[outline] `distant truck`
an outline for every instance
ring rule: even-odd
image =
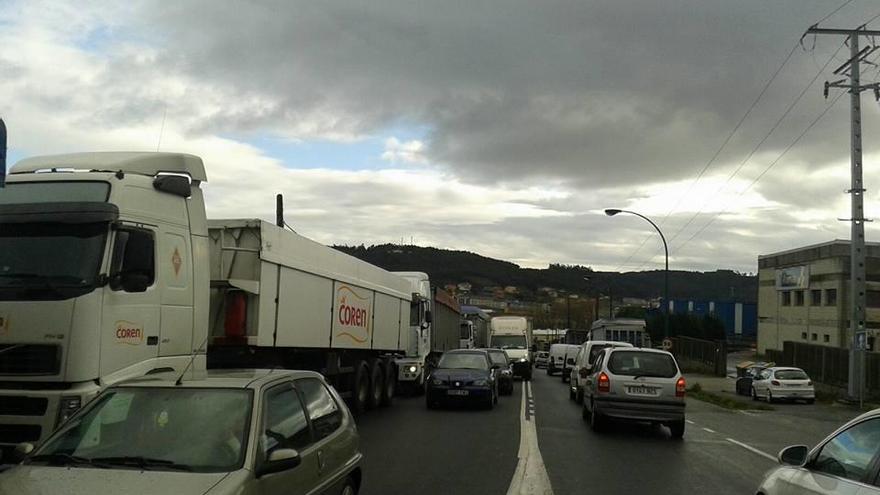
[[[531,327],[531,322],[527,317],[513,316],[491,317],[488,347],[505,349],[512,363],[514,375],[530,381],[532,375],[532,366],[533,362],[531,354],[530,344],[532,340]]]
[[[462,317],[473,324],[473,332],[474,348],[484,348],[488,346],[489,327],[491,318],[487,312],[477,306],[461,305]]]
[[[472,321],[462,318],[460,321],[459,349],[471,349],[476,347],[475,342],[474,325]]]
[[[614,319],[600,319],[593,322],[590,332],[589,341],[604,341],[627,342],[637,347],[651,347],[651,340],[646,328],[646,323],[643,319],[625,318],[618,318]]]
[[[428,275],[422,272],[392,272],[396,275],[408,281],[412,304],[410,308],[409,324],[406,332],[404,355],[396,360],[398,371],[397,379],[402,391],[413,393],[421,393],[424,389],[424,380],[435,367],[444,351],[459,348],[460,322],[461,311],[458,303],[447,292],[431,285]]]
[[[322,372],[357,411],[391,403],[398,371],[394,361],[407,348],[412,292],[408,280],[260,219],[207,221],[201,184],[208,179],[201,158],[183,153],[129,153],[85,153],[24,159],[11,168],[5,188],[0,190],[0,444],[4,453],[20,442],[40,443],[58,426],[106,387],[131,378],[168,371],[181,372],[194,361],[196,367],[267,367],[307,369]]]

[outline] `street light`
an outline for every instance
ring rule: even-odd
[[[665,256],[664,287],[664,304],[667,306],[664,310],[664,338],[669,338],[669,259],[668,246],[665,237],[659,227],[651,220],[647,217],[639,213],[631,211],[618,209],[605,209],[604,211],[607,216],[614,216],[620,213],[628,213],[639,217],[650,223],[660,236],[664,246]]]

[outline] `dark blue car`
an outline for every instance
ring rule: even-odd
[[[426,404],[429,409],[445,404],[456,403],[467,403],[480,405],[490,410],[498,401],[498,387],[496,377],[497,365],[493,365],[487,352],[483,350],[453,350],[445,353],[440,360],[437,367],[429,376],[426,386]]]

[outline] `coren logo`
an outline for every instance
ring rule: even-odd
[[[129,345],[140,345],[144,340],[144,332],[142,326],[136,323],[121,320],[116,322],[116,327],[115,334],[116,342]]]
[[[370,309],[371,302],[370,298],[359,295],[354,288],[343,284],[337,288],[335,315],[336,320],[335,325],[338,330],[336,337],[346,337],[360,343],[368,343],[370,332]]]

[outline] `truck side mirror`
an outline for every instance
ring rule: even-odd
[[[428,323],[432,323],[433,319],[431,310],[426,310],[425,313],[425,322]]]

